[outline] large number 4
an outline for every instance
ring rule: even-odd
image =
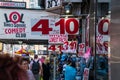
[[[49,20],[47,19],[44,19],[40,20],[33,26],[31,30],[34,32],[40,32],[41,30],[42,34],[49,34],[49,31],[52,31],[52,28],[49,28]],[[43,27],[38,27],[41,26]]]

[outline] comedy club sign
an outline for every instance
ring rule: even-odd
[[[14,34],[15,37],[26,37],[26,24],[24,20],[23,21],[24,15],[23,13],[19,13],[19,12],[14,11],[9,14],[5,13],[4,14],[4,18],[5,20],[3,24],[4,24],[4,34],[8,35],[6,34],[10,35],[8,34]]]

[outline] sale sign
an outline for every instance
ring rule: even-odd
[[[109,19],[105,18],[107,19],[100,19],[97,27],[97,34],[96,38],[98,38],[96,40],[97,44],[96,42],[97,53],[100,54],[104,54],[108,53],[108,44],[110,40],[110,37],[108,33],[109,27],[110,22]]]
[[[61,34],[57,34],[55,35],[54,33],[53,35],[49,35],[49,44],[62,44],[66,41],[68,40],[68,35]]]
[[[78,56],[83,56],[85,53],[85,43],[80,43],[79,45],[78,52]]]
[[[63,45],[63,48],[62,52],[67,53],[76,53],[77,47],[77,41],[65,41]]]
[[[1,15],[0,21],[1,25],[0,28],[1,26],[0,33],[0,38],[5,39],[34,39],[47,40],[49,39],[49,35],[67,35],[69,34],[74,35],[79,33],[79,19],[75,18],[69,18],[67,19],[63,18],[59,18],[59,15],[57,14],[52,13],[43,11],[31,10],[12,9],[2,9],[4,8],[0,9],[0,17]]]
[[[57,19],[51,18],[53,19],[32,19],[31,22],[37,21],[36,22],[36,24],[31,24],[33,25],[31,29],[32,34],[33,33],[36,33],[37,31],[37,33],[42,35],[55,34],[68,34],[66,35],[71,34],[72,36],[72,34],[76,35],[74,34],[78,34],[79,30],[79,26],[78,19],[72,18],[67,19],[61,18],[62,19]]]
[[[89,68],[84,68],[83,77],[83,79],[81,80],[89,80]]]
[[[47,49],[54,51],[60,51],[66,53],[76,53],[77,47],[77,42],[75,41],[66,41],[62,44],[58,45],[53,44],[49,45],[49,48]]]

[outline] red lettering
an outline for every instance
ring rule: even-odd
[[[108,41],[105,41],[103,44],[105,48],[105,51],[108,51]]]
[[[108,29],[107,31],[103,31],[104,27],[105,22],[106,23],[109,25],[109,20],[108,19],[104,19],[103,21],[102,19],[98,25],[98,30],[100,34],[104,35],[108,35]],[[109,26],[107,27],[109,28]]]
[[[4,30],[5,34],[12,34],[21,33],[25,33],[25,29],[27,28],[7,28]]]

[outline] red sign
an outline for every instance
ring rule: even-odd
[[[79,56],[83,56],[83,55],[85,52],[85,43],[80,43],[79,45],[78,54]]]
[[[70,42],[66,41],[65,43],[64,41],[63,48],[65,49],[61,50],[66,53],[76,53],[77,47],[77,42],[76,41],[72,41]]]
[[[68,40],[68,36],[63,34],[59,34],[57,35],[49,35],[49,43],[57,44],[62,43],[63,43]]]
[[[104,19],[100,21],[98,25],[98,32],[102,35],[108,35],[108,26],[109,24],[111,22],[107,19]],[[107,27],[107,30],[105,32],[104,29],[106,27]],[[108,24],[108,25],[106,26],[104,26],[105,23]]]
[[[110,36],[108,34],[109,30],[109,26],[110,22],[109,19],[100,19],[99,24],[98,22],[97,32],[96,41],[97,39],[96,43],[97,41],[96,45],[97,49],[97,53],[100,54],[104,54],[108,53],[108,47],[109,43],[108,45],[110,38]]]
[[[42,34],[45,34],[43,35],[48,34],[52,34],[49,32],[54,31],[56,31],[54,29],[55,27],[59,27],[59,34],[78,34],[79,28],[79,21],[76,19],[75,18],[65,19],[63,19],[63,18],[59,20],[54,23],[54,26],[53,23],[51,28],[50,25],[51,24],[49,20],[50,19],[42,19],[37,22],[31,29],[32,32],[42,32]]]

